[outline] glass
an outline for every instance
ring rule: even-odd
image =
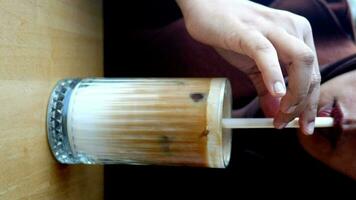
[[[96,79],[68,79],[59,81],[53,90],[49,101],[47,119],[48,141],[54,157],[61,163],[72,164],[132,164],[179,165],[223,168],[227,166],[230,158],[231,144],[231,135],[230,130],[221,128],[221,118],[230,117],[231,107],[231,94],[229,82],[222,78],[198,78],[186,79],[182,78],[166,79],[112,79],[98,78]]]

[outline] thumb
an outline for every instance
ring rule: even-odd
[[[260,105],[263,112],[266,117],[270,117],[274,118],[276,114],[277,114],[279,109],[280,103],[281,98],[279,97],[274,97],[268,93],[268,94],[259,98]]]
[[[278,112],[280,104],[281,97],[271,96],[273,95],[269,92],[264,83],[262,75],[260,72],[256,72],[258,73],[254,73],[248,74],[248,75],[250,79],[253,83],[259,97],[259,103],[261,108],[263,112],[266,117],[274,117]]]

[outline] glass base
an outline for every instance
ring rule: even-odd
[[[47,129],[48,139],[49,145],[55,158],[61,163],[66,164],[77,164],[81,163],[88,164],[94,164],[93,159],[88,158],[86,155],[78,154],[73,152],[68,139],[67,128],[67,110],[70,97],[73,91],[76,86],[80,81],[80,79],[66,79],[58,82],[54,88],[50,97],[48,105],[47,118]]]

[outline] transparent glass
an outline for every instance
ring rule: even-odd
[[[230,112],[231,107],[222,107],[222,102],[226,104],[226,89],[229,85],[226,79],[102,79],[69,79],[59,81],[53,90],[49,101],[47,118],[48,140],[54,156],[59,162],[69,164],[111,164],[115,163],[136,164],[179,165],[214,167],[225,167],[230,157],[230,132],[222,131],[215,118],[208,117],[209,112],[220,117]]]

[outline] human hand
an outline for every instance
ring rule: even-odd
[[[260,98],[261,107],[269,114],[275,117],[274,124],[276,128],[282,128],[296,117],[300,117],[300,125],[304,133],[309,134],[313,133],[320,88],[320,76],[313,39],[311,27],[308,21],[302,17],[289,12],[270,8],[249,1],[239,0],[176,0],[183,13],[187,30],[194,39],[215,48],[220,55],[237,68],[249,76],[253,83]],[[282,67],[287,71],[289,81],[288,89],[286,89],[282,72]],[[241,63],[249,63],[242,66]]]

